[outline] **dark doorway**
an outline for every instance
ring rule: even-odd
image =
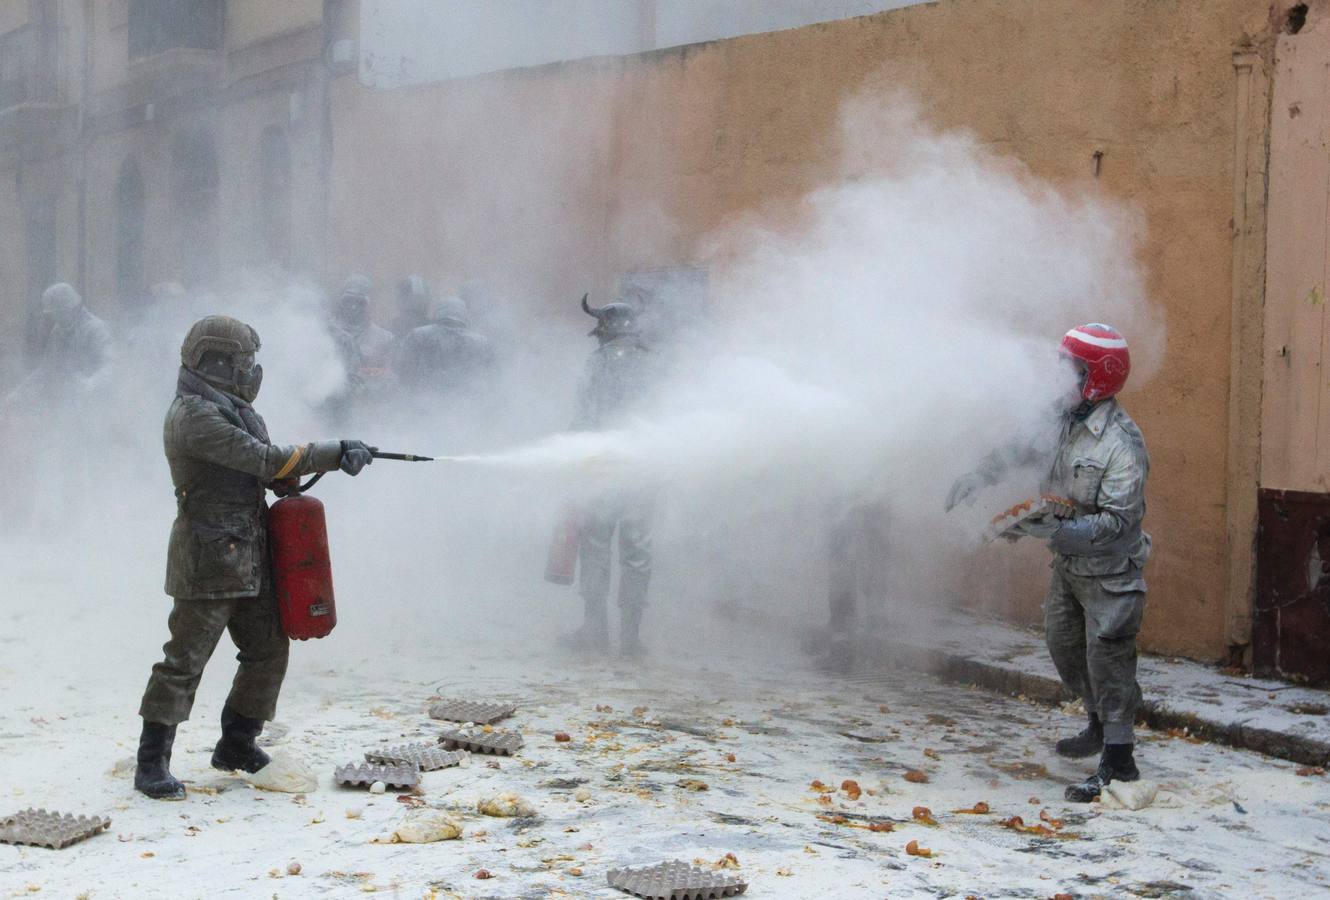
[[[217,205],[219,184],[219,166],[215,143],[207,131],[186,132],[177,137],[172,152],[172,209],[173,229],[177,242],[176,258],[180,267],[180,278],[188,289],[209,283],[217,276],[219,264]]]
[[[130,158],[122,163],[115,187],[114,210],[115,279],[117,298],[123,309],[134,309],[144,301],[144,276],[145,190],[143,179],[136,161]]]
[[[25,234],[25,258],[28,277],[27,288],[27,308],[25,342],[27,352],[34,358],[40,355],[46,339],[40,308],[40,299],[45,289],[57,281],[58,259],[58,238],[55,202],[53,197],[43,197],[29,205],[26,211]]]
[[[1252,639],[1254,673],[1292,679],[1317,684],[1330,683],[1330,494],[1261,489],[1258,502],[1259,518],[1256,591]]]
[[[258,238],[261,242],[257,258],[285,269],[291,267],[291,186],[292,178],[290,149],[284,129],[270,125],[262,134],[259,151]]]

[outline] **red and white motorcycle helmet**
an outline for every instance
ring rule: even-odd
[[[1082,387],[1082,398],[1092,404],[1113,397],[1122,390],[1130,371],[1130,357],[1127,342],[1115,328],[1101,323],[1089,323],[1072,329],[1066,333],[1061,343],[1062,352],[1086,365],[1087,374]]]

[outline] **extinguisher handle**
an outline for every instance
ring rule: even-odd
[[[311,489],[327,472],[319,472],[302,484],[297,487],[293,493],[297,495],[302,494]]]

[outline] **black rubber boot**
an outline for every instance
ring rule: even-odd
[[[1114,781],[1130,782],[1139,780],[1140,773],[1133,759],[1134,744],[1105,744],[1097,771],[1086,781],[1067,787],[1064,794],[1066,800],[1070,802],[1086,803],[1093,802],[1101,794],[1104,787]]]
[[[144,720],[138,749],[134,783],[135,789],[153,799],[166,800],[184,800],[186,793],[185,786],[169,772],[169,764],[177,726],[153,722]]]
[[[641,659],[646,653],[646,649],[640,639],[639,632],[643,611],[642,607],[621,608],[620,625],[620,657],[627,659]]]
[[[604,602],[585,601],[584,621],[578,628],[559,637],[558,644],[565,649],[579,653],[598,653],[607,656],[609,652],[608,619],[607,607]]]
[[[264,721],[243,716],[228,706],[223,709],[221,717],[222,736],[215,747],[211,762],[214,768],[225,771],[244,771],[253,775],[269,763],[269,757],[255,742],[264,725]]]
[[[1069,758],[1085,758],[1100,752],[1103,747],[1103,727],[1098,715],[1090,712],[1088,726],[1076,736],[1057,741],[1055,747],[1056,753],[1061,756]]]

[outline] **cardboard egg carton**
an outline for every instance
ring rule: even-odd
[[[451,751],[445,750],[434,744],[424,743],[416,743],[367,751],[364,755],[367,762],[382,765],[414,765],[421,771],[434,771],[459,765],[466,755],[464,751]]]
[[[648,900],[711,900],[739,895],[745,892],[748,886],[741,876],[706,870],[678,860],[673,860],[646,867],[613,869],[608,872],[607,880],[610,886]]]
[[[1038,498],[1024,501],[1004,510],[993,517],[984,534],[984,542],[990,542],[1011,531],[1025,522],[1047,516],[1051,516],[1058,519],[1071,518],[1074,514],[1074,507],[1071,500],[1046,493]]]
[[[334,768],[334,781],[338,784],[351,787],[368,787],[380,781],[387,787],[406,789],[415,788],[419,783],[419,768],[413,764],[397,764],[383,765],[354,763]]]
[[[517,732],[491,731],[487,732],[478,728],[469,730],[457,729],[448,729],[441,733],[438,740],[445,750],[465,750],[472,753],[498,755],[511,755],[523,746],[523,738]]]
[[[60,849],[88,838],[107,829],[111,823],[110,819],[97,816],[78,816],[40,809],[31,808],[0,818],[0,843],[37,846]]]
[[[430,718],[461,723],[473,723],[483,725],[489,725],[513,715],[516,710],[515,704],[452,699],[443,699],[432,704],[429,708]]]

